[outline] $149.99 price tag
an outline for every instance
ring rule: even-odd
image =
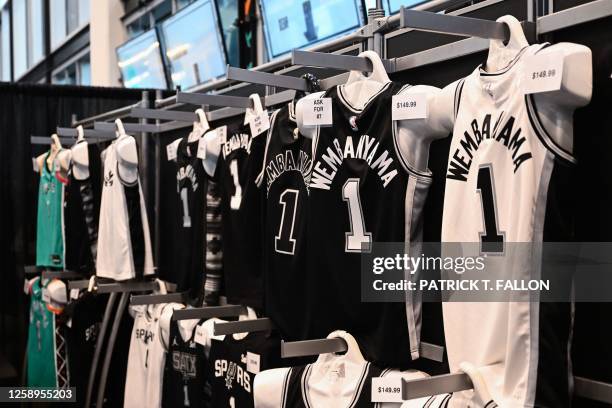
[[[525,94],[529,94],[554,91],[561,89],[562,73],[563,69],[564,53],[560,51],[543,54],[538,54],[525,57],[523,72],[523,89]]]
[[[426,94],[422,93],[411,93],[405,94],[395,95],[392,98],[392,120],[397,121],[397,120],[420,119],[427,118],[428,113],[427,110],[427,103]]]
[[[402,402],[402,377],[396,377],[386,378],[384,377],[378,377],[376,378],[372,378],[372,402]]]

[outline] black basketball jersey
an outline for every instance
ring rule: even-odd
[[[205,371],[206,359],[204,346],[195,342],[194,338],[196,325],[188,340],[184,340],[180,332],[177,321],[171,321],[170,326],[168,348],[166,359],[163,383],[162,407],[209,407],[209,397],[205,392]]]
[[[311,402],[308,392],[309,387],[308,381],[314,365],[310,364],[304,366],[292,367],[288,372],[284,381],[284,387],[282,395],[282,403],[281,408],[313,408],[317,407]],[[379,405],[372,402],[371,394],[372,388],[372,378],[384,376],[385,371],[378,368],[369,363],[366,363],[362,372],[356,388],[353,394],[352,399],[348,407],[353,408],[371,408]],[[329,402],[326,406],[332,407],[335,406],[334,397],[330,395]]]
[[[88,277],[95,274],[95,263],[97,247],[99,214],[100,210],[101,188],[99,183],[101,167],[99,148],[95,145],[87,145],[89,165],[89,178],[82,180],[76,179],[71,165],[68,175],[68,184],[65,190],[64,202],[65,250],[65,269],[79,272]],[[87,143],[84,139],[76,143]]]
[[[262,308],[262,235],[262,208],[263,192],[256,186],[256,179],[262,167],[266,138],[265,133],[252,137],[249,127],[240,123],[227,126],[224,140],[220,140],[221,150],[214,178],[218,179],[221,196],[223,248],[223,261],[225,294],[229,303],[242,304],[258,309]]]
[[[181,291],[190,290],[192,298],[202,298],[205,269],[205,240],[206,228],[205,219],[207,186],[205,172],[200,159],[197,156],[198,141],[190,142],[185,138],[178,144],[176,162],[176,190],[180,215],[177,219],[177,231],[175,235],[178,239],[175,256],[175,262],[170,280],[177,284],[177,290]]]
[[[306,236],[307,221],[306,214],[309,192],[308,184],[310,171],[312,164],[312,141],[300,135],[296,139],[293,134],[297,126],[290,104],[280,109],[273,114],[267,144],[263,170],[261,176],[260,184],[266,195],[265,214],[265,233],[264,292],[266,315],[273,320],[283,339],[293,341],[305,338],[307,320],[305,313],[308,309],[305,305],[317,288],[306,288],[307,266],[308,258]]]
[[[108,299],[108,295],[84,293],[80,298],[69,303],[68,306],[64,309],[64,313],[70,320],[67,338],[68,357],[70,376],[70,386],[76,387],[76,395],[79,406],[83,405],[85,399],[88,381],[97,340],[104,312]]]
[[[410,244],[421,239],[422,227],[421,212],[431,180],[430,174],[416,171],[401,153],[391,116],[392,96],[400,91],[400,84],[388,83],[361,108],[354,107],[345,97],[342,85],[328,90],[325,95],[333,100],[333,127],[320,128],[315,143],[308,210],[309,279],[313,279],[317,286],[317,301],[311,304],[313,319],[309,338],[325,337],[335,329],[346,330],[355,336],[367,360],[381,366],[406,367],[418,354],[420,326],[420,306],[413,303],[412,298],[404,304],[400,302],[374,302],[366,303],[361,301],[361,254],[371,252],[373,243],[384,242]]]
[[[248,333],[242,340],[237,340],[231,335],[224,336],[223,340],[212,339],[209,357],[210,369],[207,377],[211,381],[212,401],[212,407],[226,407],[245,408],[254,407],[253,390],[255,376],[257,372],[280,366],[280,338],[276,335],[260,332]]]

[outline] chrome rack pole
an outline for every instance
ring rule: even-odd
[[[108,341],[105,358],[103,363],[102,370],[100,374],[98,392],[96,406],[98,408],[102,408],[104,405],[104,396],[106,388],[106,383],[115,343],[122,317],[127,306],[128,300],[130,295],[129,292],[122,292],[111,331]],[[114,291],[111,295],[117,295]]]
[[[402,399],[406,400],[435,395],[449,393],[466,390],[473,389],[473,385],[468,375],[464,373],[454,373],[452,374],[446,374],[411,380],[402,379]]]
[[[154,260],[155,264],[159,269],[159,256],[161,248],[160,242],[161,232],[161,225],[160,216],[161,210],[160,206],[161,194],[161,142],[160,137],[154,137],[155,147],[155,160],[154,197],[154,240],[155,238],[154,247]],[[157,90],[155,96],[156,100],[160,99],[162,94],[161,90]],[[161,118],[157,118],[155,123],[159,128]],[[197,115],[191,113],[192,120]],[[147,109],[148,107],[142,107]]]
[[[111,313],[117,297],[117,293],[113,291],[109,296],[96,342],[96,346],[93,357],[92,364],[90,370],[89,379],[86,392],[85,407],[88,408],[91,406],[92,395],[96,374],[101,352],[104,344],[104,339],[108,326],[111,317]]]

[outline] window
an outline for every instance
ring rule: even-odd
[[[53,84],[62,85],[77,85],[77,70],[76,63],[67,67],[61,71],[53,75],[52,82]]]
[[[1,81],[11,81],[11,62],[10,39],[10,15],[9,6],[2,7],[0,14],[0,54],[1,76]]]
[[[155,23],[159,22],[173,14],[172,13],[172,0],[165,0],[160,4],[158,5],[152,10],[151,15]]]
[[[52,83],[60,85],[91,85],[90,62],[90,57],[88,52],[87,54],[74,62],[70,63],[57,71],[54,72],[52,78]]]
[[[51,47],[55,48],[63,42],[65,38],[88,22],[90,17],[89,0],[49,0],[51,27],[50,26],[51,36]]]
[[[50,17],[51,47],[54,48],[62,42],[66,36],[66,7],[65,0],[49,0],[50,13]]]
[[[13,54],[14,61],[13,62],[14,75],[15,79],[19,78],[26,72],[28,63],[27,58],[27,51],[28,47],[27,40],[27,5],[26,1],[17,1],[13,3]]]
[[[43,0],[28,0],[28,44],[29,48],[28,57],[28,67],[32,67],[43,58],[45,53],[44,46],[44,35],[45,26],[43,8]]]
[[[144,14],[126,26],[127,30],[128,38],[133,38],[151,29],[152,25],[151,24],[150,19],[148,14]]]

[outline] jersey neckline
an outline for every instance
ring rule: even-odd
[[[371,106],[375,105],[375,101],[385,92],[393,85],[393,81],[389,81],[382,86],[377,92],[371,95],[362,108],[355,107],[351,104],[350,100],[346,98],[344,88],[346,84],[343,84],[335,86],[337,98],[340,101],[344,108],[348,109],[351,113],[359,117],[369,110]],[[325,97],[329,96],[329,92],[324,95]],[[335,88],[330,88],[332,90]]]
[[[371,365],[369,362],[365,362],[364,366],[358,379],[357,385],[355,389],[348,405],[341,408],[354,408],[358,401],[364,387]],[[316,406],[310,401],[308,380],[309,380],[314,364],[308,364],[303,372],[300,380],[301,384],[302,398],[304,405],[308,408],[313,408]]]

